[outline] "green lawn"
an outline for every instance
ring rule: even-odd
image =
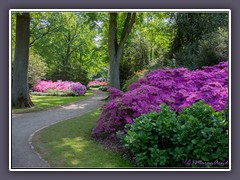
[[[12,113],[19,113],[30,112],[34,111],[43,110],[51,108],[60,107],[58,106],[69,104],[78,101],[83,100],[93,95],[92,91],[87,91],[85,95],[83,96],[40,96],[32,95],[31,98],[34,104],[34,106],[30,108],[19,109],[15,108],[12,109]]]
[[[91,136],[91,130],[96,126],[97,120],[100,115],[100,110],[94,110],[79,117],[69,120],[58,123],[42,130],[35,134],[32,139],[33,145],[43,158],[47,160],[52,167],[63,167],[68,168],[72,167],[83,168],[95,168],[99,167],[102,168],[133,167],[133,165],[127,160],[122,157],[118,154],[107,149],[99,143],[94,141]]]

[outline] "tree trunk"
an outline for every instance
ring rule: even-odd
[[[117,49],[116,51],[117,43],[117,13],[110,13],[109,33],[108,42],[108,47],[110,63],[110,86],[114,87],[118,89],[120,89],[119,72],[119,63],[118,63],[116,58],[117,56]]]
[[[119,89],[120,89],[120,72],[119,70],[120,62],[118,62],[116,58],[110,61],[110,83],[111,87],[113,87]]]
[[[14,60],[13,77],[12,98],[12,106],[19,108],[31,107],[33,104],[31,101],[29,93],[28,82],[28,72],[29,52],[29,48],[30,26],[30,14],[28,13],[23,13],[21,14],[17,14],[16,31],[16,40],[15,53]]]
[[[118,44],[117,39],[117,13],[110,13],[109,24],[109,29],[108,44],[108,48],[110,64],[110,86],[114,87],[115,88],[120,89],[120,75],[119,70],[121,58],[123,53],[124,45],[135,21],[136,15],[136,13],[128,13],[125,21],[123,30],[121,34],[120,42]]]

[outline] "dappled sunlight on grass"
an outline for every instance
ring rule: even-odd
[[[39,110],[43,110],[45,109],[58,107],[64,105],[65,105],[76,102],[82,100],[86,99],[87,98],[92,96],[94,94],[90,91],[88,91],[85,95],[85,96],[48,96],[38,96],[32,95],[31,98],[34,104],[34,106],[30,108],[19,109],[13,108],[12,111],[14,113],[19,113],[35,111]],[[75,109],[78,107],[74,108]]]
[[[80,152],[85,145],[85,143],[80,143],[84,141],[84,139],[79,137],[75,137],[77,138],[63,138],[61,144],[59,144],[60,146],[58,147],[62,148],[66,148],[64,147],[69,146],[69,148],[71,148],[78,152]]]
[[[100,110],[95,110],[80,117],[58,123],[40,131],[33,138],[33,144],[40,153],[49,163],[53,167],[80,167],[84,168],[99,167],[103,168],[116,167],[132,167],[133,165],[127,160],[123,159],[120,155],[108,150],[103,146],[99,143],[94,141],[91,136],[91,131],[94,127],[100,115]]]

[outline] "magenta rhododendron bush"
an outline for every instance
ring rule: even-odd
[[[50,80],[48,81],[40,80],[33,89],[33,91],[40,92],[46,92],[48,90],[55,90],[57,89],[64,92],[65,91],[71,91],[76,94],[79,95],[84,95],[86,92],[86,87],[79,82],[65,81],[59,80],[56,82],[54,82]]]
[[[170,106],[174,111],[180,112],[183,108],[191,105],[195,102],[202,99],[206,103],[210,105],[217,111],[223,110],[228,103],[228,62],[221,62],[220,64],[213,66],[208,66],[198,70],[191,71],[185,68],[181,68],[169,69],[165,68],[160,70],[156,70],[149,73],[145,76],[129,86],[129,91],[125,93],[114,88],[109,88],[110,96],[110,101],[103,106],[103,111],[98,121],[97,126],[93,129],[93,133],[97,134],[102,133],[112,133],[113,136],[117,130],[123,130],[125,124],[130,124],[134,121],[132,119],[139,117],[142,114],[150,113],[152,111],[160,111],[159,105],[164,103]]]

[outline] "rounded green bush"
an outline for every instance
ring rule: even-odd
[[[170,107],[164,104],[160,106],[162,111],[158,112],[152,112],[148,114],[144,114],[134,120],[134,124],[127,124],[125,127],[126,135],[121,136],[123,144],[134,154],[136,162],[138,166],[153,167],[165,166],[166,167],[186,167],[186,160],[193,162],[204,162],[202,163],[188,164],[188,166],[197,166],[201,167],[206,166],[219,166],[219,164],[211,164],[211,162],[218,161],[224,162],[228,160],[228,108],[225,111],[215,112],[212,107],[206,104],[202,101],[199,101],[188,107],[184,108],[180,114],[176,114]],[[122,133],[118,132],[119,137]]]
[[[103,86],[102,84],[99,88],[99,90],[103,91],[107,91],[108,90],[108,86]]]

